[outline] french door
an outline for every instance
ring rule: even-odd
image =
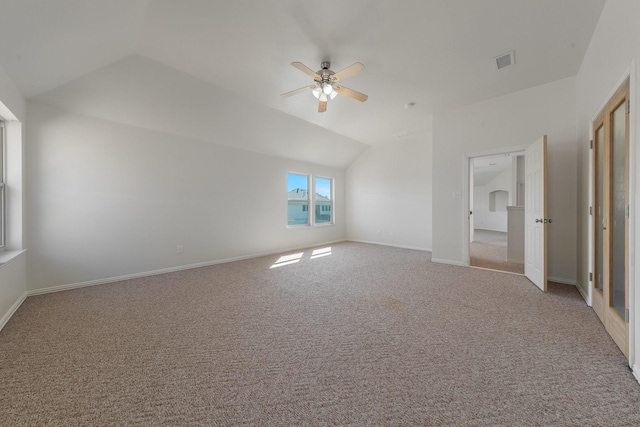
[[[628,314],[629,303],[628,272],[629,200],[629,167],[628,157],[629,135],[629,79],[616,92],[593,124],[593,197],[594,205],[592,210],[593,228],[593,264],[592,297],[593,307],[608,332],[625,355],[628,356],[628,339],[629,335]]]

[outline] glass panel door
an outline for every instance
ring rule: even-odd
[[[604,218],[604,185],[603,181],[604,173],[604,161],[605,157],[604,150],[604,127],[602,124],[596,131],[594,143],[595,167],[595,207],[594,211],[595,235],[595,288],[602,293],[604,285],[604,267],[603,263],[604,257],[604,248],[603,243],[605,239]]]
[[[594,132],[593,159],[593,269],[592,306],[608,332],[624,354],[628,356],[629,329],[627,313],[628,306],[628,219],[629,206],[628,191],[629,183],[628,160],[628,144],[629,130],[628,117],[629,81],[627,80],[616,92],[593,125]]]
[[[611,116],[612,139],[611,143],[612,153],[611,159],[612,165],[611,199],[612,217],[612,275],[611,280],[612,284],[611,291],[611,307],[624,319],[626,304],[626,226],[627,184],[626,161],[627,157],[626,130],[626,103],[622,103],[616,108]]]

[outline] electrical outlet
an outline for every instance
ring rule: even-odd
[[[179,253],[179,254],[184,252],[184,247],[182,245],[178,245],[180,246],[177,246],[177,253]]]

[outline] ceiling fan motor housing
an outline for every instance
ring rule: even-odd
[[[336,73],[331,70],[330,69],[330,62],[328,61],[323,61],[321,64],[321,70],[318,70],[317,73],[321,78],[321,80],[315,80],[319,83],[331,83],[332,79],[331,77]]]

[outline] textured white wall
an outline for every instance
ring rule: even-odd
[[[430,139],[423,141],[408,140],[369,148],[346,171],[347,189],[347,237],[351,240],[383,244],[427,250],[431,250],[432,244],[432,148]],[[429,116],[426,120],[432,121]]]
[[[141,273],[180,266],[308,246],[345,239],[345,182],[342,170],[289,160],[78,115],[56,107],[30,101],[28,108],[27,180],[29,269],[28,282],[31,290]],[[335,178],[335,226],[287,229],[287,171],[310,173]],[[184,253],[176,254],[177,245],[184,245]]]
[[[575,87],[575,78],[568,78],[555,82],[434,115],[433,164],[434,187],[433,198],[433,257],[444,262],[463,264],[463,228],[467,223],[468,212],[464,212],[463,200],[452,196],[463,192],[465,154],[530,144],[545,134],[549,137],[548,195],[549,217],[553,219],[553,225],[549,226],[549,277],[568,282],[575,281],[576,200],[575,195],[576,182]]]
[[[596,115],[609,94],[630,69],[633,60],[636,65],[636,73],[640,60],[640,2],[633,0],[616,0],[607,2],[576,79],[577,85],[577,98],[578,166],[577,209],[578,237],[577,241],[578,251],[578,283],[585,294],[588,290],[589,256],[589,247],[588,236],[590,224],[588,212],[589,203],[589,153],[588,144],[590,137],[591,119]],[[640,176],[637,172],[640,164],[640,150],[637,148],[640,142],[640,115],[638,111],[640,96],[640,89],[637,82],[637,74],[631,74],[631,118],[632,122],[631,135],[632,158],[630,163],[635,163],[635,179],[631,184],[631,213],[635,223],[635,233],[630,236],[631,265],[630,278],[631,332],[630,349],[630,361],[636,375],[640,379],[640,292],[638,288],[640,281],[640,234],[640,225],[637,220],[640,210],[640,198],[638,194],[640,187]]]

